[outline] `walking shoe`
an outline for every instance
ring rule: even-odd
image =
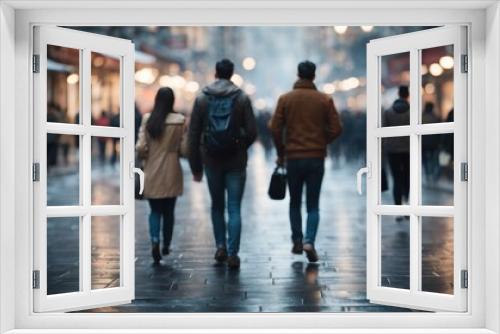
[[[240,268],[240,259],[238,255],[233,255],[235,256],[229,256],[227,261],[228,267],[229,269],[236,270]]]
[[[165,245],[164,246],[162,249],[162,255],[169,255],[170,251],[169,247]]]
[[[159,243],[152,243],[152,256],[155,264],[158,264],[160,261],[162,257],[161,256],[159,247]]]
[[[291,251],[294,254],[302,254],[303,252],[303,245],[301,241],[294,241],[293,243],[293,247]]]
[[[303,249],[305,252],[309,262],[317,262],[319,259],[318,255],[313,245],[307,243],[303,245]]]
[[[226,248],[224,248],[220,247],[222,248],[218,248],[216,252],[214,257],[216,261],[220,263],[226,261],[228,257],[228,256]]]

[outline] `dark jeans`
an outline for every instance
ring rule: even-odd
[[[287,161],[287,173],[290,196],[290,207],[289,212],[292,234],[292,241],[302,241],[314,245],[315,240],[319,223],[319,200],[324,171],[324,158],[306,158],[304,159],[293,159]],[[301,213],[302,195],[304,184],[306,188],[307,223],[305,237],[303,239],[302,224],[302,217]]]
[[[163,217],[163,236],[164,246],[168,248],[170,245],[172,238],[174,222],[174,212],[176,201],[176,197],[171,198],[148,199],[150,205],[151,211],[149,218],[149,224],[150,238],[153,243],[159,243],[160,237],[161,220]]]
[[[241,231],[241,203],[245,185],[246,177],[246,170],[225,170],[207,166],[205,171],[212,202],[211,215],[215,240],[217,248],[226,248],[226,233],[225,210],[225,194],[227,190],[228,225],[227,223],[227,249],[230,256],[237,255],[239,251]]]
[[[403,200],[404,199],[409,200],[410,174],[410,158],[409,153],[389,153],[388,156],[389,164],[391,171],[393,179],[393,193],[394,201],[396,205],[401,205]]]

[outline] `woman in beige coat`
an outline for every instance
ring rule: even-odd
[[[148,199],[151,210],[149,217],[149,228],[152,245],[152,254],[155,264],[162,260],[159,248],[161,220],[163,219],[163,242],[162,255],[168,255],[173,232],[174,218],[174,210],[177,197],[183,193],[183,176],[179,159],[183,149],[183,141],[185,125],[185,118],[182,114],[173,112],[174,96],[172,89],[166,87],[158,89],[153,110],[150,114],[144,114],[139,132],[139,136],[136,148],[139,158],[144,161],[145,184],[144,189],[144,197]]]

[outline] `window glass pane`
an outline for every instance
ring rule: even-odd
[[[80,205],[80,182],[79,165],[80,161],[79,152],[79,136],[54,134],[47,134],[47,206],[76,205]]]
[[[79,110],[80,112],[80,83],[79,78],[80,50],[51,45],[47,45],[47,122],[72,123],[80,123]]]
[[[454,254],[453,231],[453,218],[449,217],[421,217],[422,231],[422,291],[453,294],[454,280]]]
[[[63,293],[76,292],[80,290],[79,283],[80,278],[79,269],[79,253],[80,217],[66,217],[62,218],[47,218],[47,294],[50,295]]]
[[[92,289],[98,289],[116,287],[120,287],[120,246],[121,220],[121,216],[96,216],[92,217],[91,236],[91,271],[91,283]]]
[[[394,288],[409,289],[410,281],[410,221],[408,216],[380,216],[381,232],[381,286]]]
[[[390,205],[406,205],[409,203],[410,181],[410,139],[407,135],[403,137],[381,138],[381,150],[382,154],[381,159],[380,177],[381,181],[381,204]]]
[[[100,137],[93,137],[91,142],[92,152],[91,165],[92,171],[91,173],[92,183],[91,187],[92,197],[91,201],[92,205],[118,205],[122,203],[121,198],[121,189],[120,185],[121,181],[120,153],[122,145],[120,138]]]
[[[454,202],[454,169],[453,158],[454,136],[451,132],[447,134],[427,135],[421,136],[422,146],[422,194],[421,205],[438,205],[453,206]]]
[[[423,109],[422,110],[421,123],[424,124],[444,122],[453,122],[454,92],[454,58],[453,45],[449,45],[421,50],[421,65],[422,83],[421,92]]]
[[[121,127],[120,117],[121,107],[120,103],[121,97],[120,74],[120,58],[95,52],[91,52],[91,89],[92,125],[103,126]]]
[[[402,126],[410,124],[409,84],[410,82],[410,52],[390,55],[381,57],[381,78],[380,89],[381,113],[381,126],[385,127],[392,126]]]

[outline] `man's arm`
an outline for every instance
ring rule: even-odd
[[[327,121],[327,139],[329,143],[332,142],[341,135],[342,131],[342,126],[339,115],[336,109],[332,98],[329,98],[328,104]]]
[[[196,98],[191,115],[188,136],[188,158],[191,169],[193,175],[202,175],[203,169],[200,144],[201,146],[201,137],[203,129],[203,114],[200,103],[200,98]]]
[[[277,104],[275,112],[271,120],[270,128],[275,146],[277,151],[278,159],[279,163],[283,163],[284,159],[285,151],[285,147],[283,139],[283,131],[285,124],[285,114],[283,101],[282,97],[280,97]]]
[[[257,130],[256,121],[251,102],[250,98],[245,95],[243,108],[244,116],[243,114],[244,119],[243,126],[245,135],[244,137],[246,148],[250,147],[256,139],[257,135]]]

